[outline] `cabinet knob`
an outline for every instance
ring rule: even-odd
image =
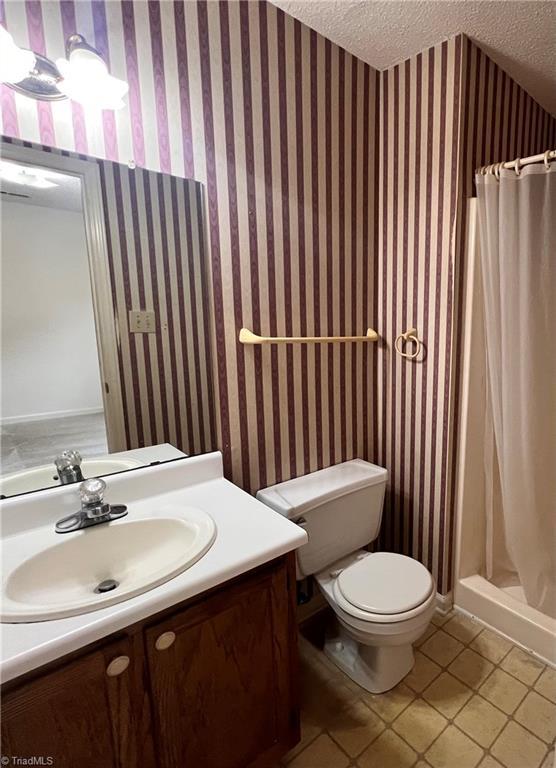
[[[118,676],[124,672],[128,667],[130,663],[130,657],[123,655],[125,656],[119,656],[113,659],[108,665],[106,670],[106,674],[110,677],[114,677]]]
[[[175,632],[168,631],[161,634],[157,639],[155,643],[155,648],[160,651],[168,649],[174,642],[176,638]]]

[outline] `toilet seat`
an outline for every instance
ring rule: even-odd
[[[333,584],[333,595],[339,607],[348,614],[359,619],[377,623],[393,623],[408,620],[420,614],[435,597],[435,588],[434,581],[429,571],[419,562],[403,555],[382,552],[370,554],[362,559],[356,560],[341,570]]]
[[[329,623],[324,649],[327,656],[354,681],[373,694],[381,693],[394,687],[408,674],[414,664],[413,643],[422,637],[435,611],[437,595],[434,580],[430,574],[425,579],[426,568],[418,563],[415,569],[404,556],[382,553],[372,554],[359,549],[314,575],[319,588],[335,615],[334,620]],[[354,601],[384,609],[412,607],[399,613],[375,613],[364,610],[346,599],[340,587],[341,580],[343,589]],[[389,605],[380,602],[382,595],[386,601],[385,579],[388,574],[393,582],[398,582],[399,599]],[[412,575],[417,577],[412,584],[405,580]],[[424,600],[415,605],[424,596]],[[373,575],[372,581],[367,577]]]
[[[404,613],[423,603],[431,593],[433,582],[431,574],[419,561],[403,555],[385,552],[378,552],[356,561],[341,572],[338,578],[338,587],[345,599],[354,606],[366,612],[382,614],[395,614]]]

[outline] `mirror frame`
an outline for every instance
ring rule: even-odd
[[[100,180],[100,170],[94,158],[84,160],[2,141],[0,155],[4,159],[78,177],[81,182],[82,204],[89,265],[88,279],[91,286],[95,327],[108,446],[109,453],[126,450],[125,429],[122,394],[117,351],[119,340],[112,302],[106,237]]]

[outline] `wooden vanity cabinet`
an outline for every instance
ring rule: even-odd
[[[147,629],[145,635],[151,691],[152,711],[157,742],[157,754],[160,768],[173,768],[178,765],[223,768],[243,768],[254,763],[257,758],[290,743],[290,734],[297,730],[297,710],[293,704],[291,644],[298,642],[291,632],[286,568],[279,568],[215,594],[196,606],[186,609]]]
[[[150,715],[141,656],[142,646],[129,637],[106,644],[63,665],[8,690],[2,697],[2,740],[1,751],[4,756],[42,757],[45,765],[51,764],[57,768],[118,768],[155,767],[153,747],[150,735]],[[127,662],[127,668],[118,674],[111,674],[111,670],[119,671]]]
[[[288,555],[130,628],[113,640],[108,640],[21,681],[17,680],[4,686],[2,701],[2,754],[52,756],[57,768],[270,768],[299,740],[299,716],[296,686],[297,664],[297,636],[295,616],[295,575],[293,555]]]

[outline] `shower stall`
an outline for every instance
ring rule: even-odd
[[[525,167],[504,168],[502,164],[477,177],[478,197],[468,201],[465,295],[463,317],[463,348],[458,461],[457,526],[454,604],[550,663],[556,666],[556,162],[550,162],[555,153],[549,152],[538,162]]]

